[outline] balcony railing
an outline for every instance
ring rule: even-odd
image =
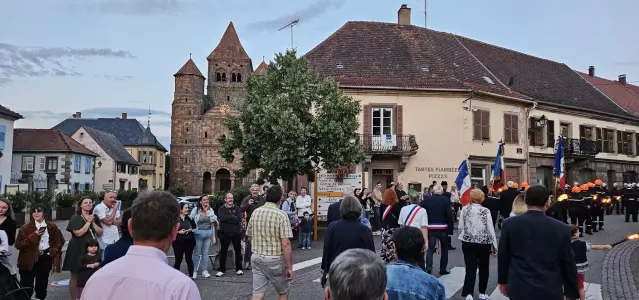
[[[365,153],[372,154],[403,155],[414,155],[419,148],[414,135],[359,135],[359,143],[363,145]]]
[[[583,139],[564,139],[564,156],[595,156],[602,151],[602,146],[600,142]]]
[[[156,166],[155,164],[141,163],[139,169],[142,172],[151,172],[155,171]]]

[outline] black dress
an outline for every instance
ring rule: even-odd
[[[101,259],[99,253],[93,256],[85,254],[81,257],[80,262],[80,267],[77,282],[77,287],[83,288],[86,284],[89,279],[99,268],[87,268],[87,265],[95,263],[101,263]]]
[[[0,224],[0,230],[4,230],[6,233],[8,237],[8,242],[9,246],[13,246],[15,242],[16,232],[17,228],[16,223],[13,219],[7,216],[5,220],[1,223]]]

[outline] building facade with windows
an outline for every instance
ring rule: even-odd
[[[433,181],[454,183],[461,161],[467,157],[471,166],[471,181],[477,185],[488,184],[500,142],[504,143],[505,180],[545,184],[551,188],[556,143],[560,135],[564,135],[567,181],[585,182],[600,178],[607,182],[634,182],[639,169],[638,142],[639,120],[590,82],[564,64],[536,57],[453,34],[426,29],[410,24],[410,8],[403,5],[398,12],[398,23],[348,22],[305,55],[310,69],[322,76],[331,77],[338,81],[345,93],[361,101],[359,141],[364,147],[366,159],[357,169],[367,172],[368,183],[397,181],[415,184],[416,188],[428,186]]]
[[[15,120],[23,119],[23,116],[1,105],[0,106],[0,195],[4,194],[6,190],[6,186],[10,184],[12,168],[13,152],[13,146],[14,124]]]
[[[99,156],[95,159],[95,181],[94,190],[97,192],[108,190],[139,190],[139,169],[140,165],[129,153],[114,135],[89,127],[82,126],[74,133],[70,136],[76,141]]]
[[[43,129],[15,129],[13,141],[14,145],[11,181],[15,184],[27,183],[30,175],[34,190],[47,191],[50,183],[53,190],[73,192],[93,191],[94,183],[94,164],[97,154],[91,151],[70,137],[57,130]],[[53,181],[48,183],[48,174],[53,175]]]
[[[80,127],[84,126],[92,128],[114,135],[120,144],[124,146],[126,150],[134,158],[140,163],[139,172],[139,181],[137,184],[140,190],[153,189],[163,189],[165,169],[163,159],[168,151],[157,139],[151,130],[150,120],[145,128],[137,119],[128,118],[127,113],[122,113],[121,118],[100,118],[96,119],[86,118],[82,118],[81,112],[76,112],[71,118],[67,119],[52,128],[58,129],[69,135],[73,135]]]

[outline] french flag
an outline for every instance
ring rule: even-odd
[[[500,140],[498,150],[495,161],[490,180],[490,185],[493,189],[497,189],[501,187],[504,183],[505,179],[504,165],[504,145]]]
[[[559,184],[559,187],[563,189],[565,186],[565,171],[564,150],[564,146],[563,137],[559,137],[557,141],[557,149],[555,158],[554,163],[554,170],[553,175],[556,179]]]
[[[463,160],[459,167],[459,173],[455,181],[456,185],[459,189],[460,195],[460,202],[463,206],[467,205],[470,201],[471,182],[469,173],[469,169],[468,165],[467,160]]]

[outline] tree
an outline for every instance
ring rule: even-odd
[[[356,141],[360,108],[359,102],[343,94],[336,81],[330,78],[322,78],[309,71],[306,58],[297,56],[294,50],[276,54],[275,60],[268,65],[266,74],[249,76],[246,84],[247,96],[239,115],[226,118],[224,122],[228,130],[228,135],[222,135],[219,141],[221,145],[220,154],[228,162],[234,162],[236,150],[241,154],[241,167],[235,171],[236,175],[244,176],[254,169],[261,169],[260,178],[273,181],[279,178],[286,180],[293,179],[296,174],[307,175],[313,180],[314,171],[320,166],[325,169],[332,170],[336,168],[356,164],[363,160],[363,149]]]

